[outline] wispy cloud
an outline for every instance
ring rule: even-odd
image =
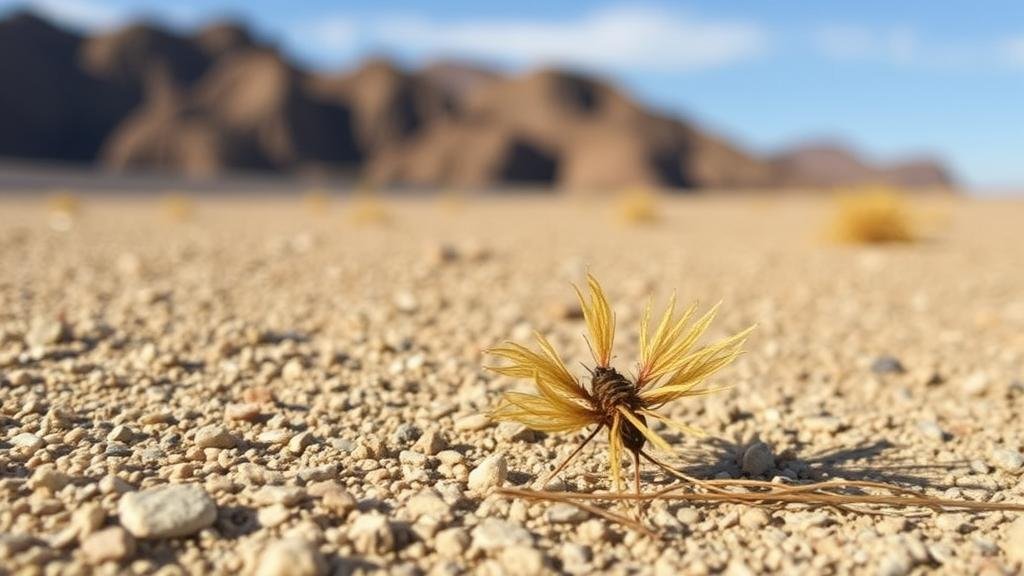
[[[1001,45],[1002,54],[1007,62],[1016,67],[1024,67],[1024,36],[1010,38],[1004,41]]]
[[[569,20],[494,20],[490,19],[443,21],[417,15],[386,16],[366,22],[357,22],[344,17],[322,19],[293,34],[318,42],[323,51],[354,47],[358,44],[424,57],[452,56],[494,60],[513,65],[564,64],[586,67],[654,71],[688,71],[719,67],[755,57],[768,49],[768,34],[760,25],[747,21],[718,19],[682,12],[625,5],[600,9]]]
[[[898,63],[909,63],[917,57],[919,49],[919,43],[916,32],[908,28],[898,27],[881,30],[876,30],[850,25],[826,25],[812,33],[815,43],[825,56],[838,60],[880,60]]]
[[[29,8],[63,25],[89,30],[114,26],[124,21],[127,15],[120,9],[109,4],[92,0],[34,0],[30,1],[14,0],[0,0],[0,10],[4,10],[16,8]]]

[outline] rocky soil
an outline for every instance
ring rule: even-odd
[[[508,338],[524,343],[533,329],[548,334],[574,368],[587,359],[582,322],[569,285],[591,270],[603,281],[619,316],[616,365],[626,371],[636,359],[635,325],[648,295],[724,302],[711,338],[758,322],[748,353],[716,379],[735,388],[717,396],[672,405],[667,413],[708,430],[710,439],[698,440],[662,431],[679,449],[673,460],[694,475],[795,481],[836,477],[881,480],[948,497],[1024,503],[1024,373],[1024,245],[1018,238],[1024,204],[935,199],[947,217],[935,239],[896,248],[830,246],[818,240],[827,205],[807,199],[697,198],[671,202],[658,225],[631,228],[618,223],[607,206],[573,199],[495,198],[471,201],[392,200],[388,224],[352,225],[340,205],[313,207],[277,196],[202,200],[190,221],[173,222],[152,199],[85,198],[71,220],[48,214],[39,199],[6,197],[0,208],[0,574],[343,574],[382,571],[394,574],[629,574],[1014,573],[1024,561],[1024,518],[1010,513],[971,515],[902,510],[878,517],[799,507],[768,509],[655,502],[646,515],[663,539],[651,540],[570,507],[509,501],[492,493],[495,485],[529,486],[573,448],[576,438],[492,424],[484,414],[503,390],[523,385],[482,371],[482,349]],[[606,445],[601,440],[563,474],[562,489],[605,489]],[[645,470],[648,487],[669,481],[661,473]]]

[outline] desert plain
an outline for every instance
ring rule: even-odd
[[[722,308],[708,339],[758,324],[743,356],[713,379],[730,391],[673,403],[666,414],[707,431],[705,439],[660,430],[676,449],[664,457],[698,478],[757,478],[795,483],[834,478],[877,480],[948,498],[1024,504],[1024,245],[1019,238],[1024,206],[1020,201],[924,196],[913,201],[930,224],[921,242],[888,246],[837,245],[822,239],[833,204],[821,197],[709,194],[662,199],[656,223],[622,223],[613,204],[584,198],[535,195],[448,198],[381,198],[376,216],[358,221],[346,199],[312,203],[285,196],[213,195],[172,210],[153,197],[82,195],[75,215],[56,214],[36,195],[0,197],[0,574],[510,574],[1013,574],[1024,561],[1024,515],[876,508],[871,515],[810,506],[764,508],[656,501],[646,507],[645,522],[660,535],[652,539],[571,506],[509,499],[493,492],[500,486],[532,486],[575,446],[581,435],[541,434],[486,418],[503,391],[530,386],[486,372],[484,350],[506,340],[529,344],[534,330],[547,335],[580,377],[589,358],[571,285],[594,273],[610,295],[619,325],[614,366],[627,372],[637,360],[637,323],[650,295],[657,314],[670,294]],[[607,489],[607,443],[602,436],[562,473],[558,489],[585,492]],[[644,468],[645,490],[673,481],[654,468]]]

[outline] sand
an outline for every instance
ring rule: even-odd
[[[711,196],[662,203],[659,224],[629,227],[604,203],[570,198],[388,199],[383,207],[389,218],[354,224],[343,203],[313,204],[276,196],[207,198],[178,215],[155,200],[81,196],[76,216],[57,219],[37,197],[0,198],[0,565],[12,573],[316,574],[384,571],[397,574],[686,573],[1006,573],[1024,562],[1024,522],[1012,513],[946,514],[904,509],[876,517],[805,507],[767,509],[654,502],[645,517],[662,536],[655,541],[568,506],[510,501],[492,493],[496,485],[529,487],[571,449],[580,436],[538,434],[482,417],[504,391],[525,385],[484,372],[482,349],[508,339],[526,343],[533,329],[546,333],[580,375],[588,358],[570,285],[591,271],[603,282],[618,316],[615,366],[627,371],[636,363],[636,324],[649,294],[658,310],[670,293],[723,307],[709,339],[758,323],[745,355],[715,378],[732,391],[674,404],[666,412],[709,432],[704,441],[662,431],[678,450],[667,458],[696,476],[801,480],[836,478],[880,480],[955,499],[1023,502],[1024,243],[1018,241],[1024,203],[938,198],[917,201],[932,223],[927,241],[892,247],[836,246],[820,239],[831,204],[812,198]],[[562,474],[562,490],[606,489],[607,445],[601,439]],[[653,488],[670,480],[646,468],[645,485]]]

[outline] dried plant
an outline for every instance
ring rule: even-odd
[[[571,374],[558,354],[543,335],[536,334],[539,352],[512,342],[490,350],[491,354],[508,361],[504,365],[487,367],[493,371],[510,377],[533,379],[538,394],[507,392],[491,414],[492,419],[518,422],[532,429],[547,432],[571,432],[590,426],[594,428],[583,442],[552,472],[549,479],[555,476],[602,430],[608,430],[610,475],[612,484],[618,491],[622,490],[621,458],[624,450],[633,455],[636,493],[640,492],[640,458],[653,459],[642,449],[647,442],[662,450],[671,451],[669,444],[647,424],[648,417],[680,432],[700,435],[700,430],[661,415],[657,410],[667,404],[682,398],[708,395],[722,389],[706,387],[707,378],[737,358],[752,327],[718,342],[695,349],[695,345],[717,314],[717,305],[691,324],[697,305],[690,306],[677,318],[674,295],[652,335],[650,328],[650,302],[643,316],[639,327],[640,359],[635,375],[628,378],[611,366],[616,320],[602,287],[592,275],[588,275],[589,299],[576,289],[589,333],[587,341],[596,366],[590,370],[590,386],[584,386]]]
[[[657,223],[661,218],[656,193],[648,188],[638,187],[625,190],[617,200],[616,210],[621,220],[628,224],[637,225]]]
[[[306,209],[313,214],[321,215],[326,213],[330,209],[331,201],[331,196],[329,192],[322,188],[314,188],[305,192],[302,197],[302,202]]]
[[[384,225],[390,223],[393,219],[392,214],[373,188],[361,186],[353,192],[350,216],[351,222],[362,225]]]
[[[79,217],[81,210],[81,201],[77,195],[70,191],[59,191],[48,196],[45,201],[45,206],[49,216],[49,225],[53,230],[60,231],[68,231],[73,227],[75,219]]]
[[[194,218],[196,213],[196,201],[190,196],[183,193],[170,193],[161,198],[160,204],[161,212],[170,220],[176,222],[185,222]]]
[[[828,230],[829,237],[838,242],[855,244],[900,243],[912,242],[920,238],[913,210],[903,195],[893,188],[882,186],[872,186],[842,193],[837,197],[835,211]]]
[[[588,275],[589,299],[576,289],[590,337],[586,339],[595,363],[587,387],[575,378],[544,336],[536,334],[539,351],[512,342],[488,351],[507,362],[487,368],[508,377],[533,379],[537,393],[506,392],[490,415],[493,420],[518,422],[534,430],[552,433],[577,431],[589,426],[594,428],[542,483],[546,484],[563,470],[601,430],[608,429],[610,477],[614,492],[581,493],[505,488],[498,491],[505,496],[534,500],[567,503],[650,536],[657,535],[641,521],[599,506],[601,502],[633,502],[637,505],[654,499],[774,507],[792,504],[823,506],[846,512],[879,514],[879,508],[918,507],[941,511],[1024,511],[1024,504],[943,499],[885,483],[851,480],[836,480],[790,485],[751,479],[699,479],[679,471],[643,449],[647,442],[668,452],[672,447],[646,424],[650,417],[680,432],[700,434],[698,430],[657,413],[657,409],[679,398],[707,395],[721,389],[705,387],[706,379],[736,358],[752,328],[695,350],[694,346],[716,315],[718,305],[691,324],[696,307],[692,305],[677,319],[673,297],[652,336],[650,328],[650,304],[641,318],[639,339],[641,357],[635,375],[628,379],[611,366],[616,323],[608,301],[597,279]],[[641,491],[640,461],[641,457],[678,480],[648,494]],[[635,491],[632,495],[622,490],[621,458],[624,449],[633,455]]]

